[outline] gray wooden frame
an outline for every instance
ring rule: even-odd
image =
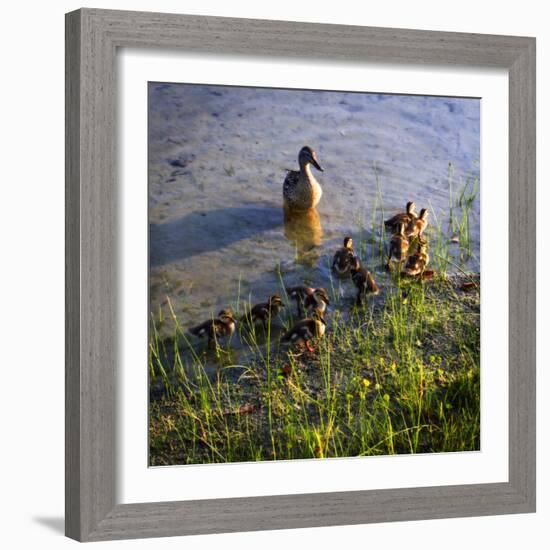
[[[377,28],[87,9],[82,9],[66,15],[66,535],[82,541],[321,526],[527,512],[535,512],[535,38]],[[189,501],[133,504],[115,504],[114,437],[116,344],[115,229],[116,225],[115,108],[115,55],[118,47],[171,48],[202,52],[344,60],[438,64],[506,68],[509,72],[509,301],[509,482],[502,483]]]

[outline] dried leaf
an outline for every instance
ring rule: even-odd
[[[292,371],[292,368],[290,364],[286,363],[281,369],[281,374],[285,377],[291,376],[290,375]]]

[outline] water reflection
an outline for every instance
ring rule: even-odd
[[[320,255],[319,248],[322,242],[323,232],[320,216],[316,208],[313,208],[306,211],[296,211],[283,207],[284,213],[284,232],[285,236],[292,244],[296,251],[297,257],[297,262],[308,265],[314,265],[317,261]]]

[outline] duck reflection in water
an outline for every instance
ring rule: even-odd
[[[284,233],[286,238],[291,242],[297,253],[297,262],[313,266],[319,260],[319,247],[322,241],[323,231],[319,214],[316,208],[312,208],[304,211],[298,211],[290,209],[285,204],[284,211]]]

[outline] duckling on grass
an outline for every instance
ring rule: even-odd
[[[312,342],[320,339],[325,334],[326,328],[326,322],[321,313],[315,313],[312,317],[300,320],[280,339],[284,342],[288,342],[302,346],[305,346],[308,351],[313,352],[315,348],[313,347]]]
[[[411,238],[417,237],[421,238],[428,224],[428,210],[424,207],[420,212],[419,216],[414,220],[410,222],[405,231],[406,237]]]
[[[229,337],[234,333],[237,321],[234,318],[230,309],[224,309],[219,312],[217,317],[206,321],[196,326],[189,329],[189,333],[198,337],[207,337],[209,348],[218,338]]]
[[[304,312],[305,302],[308,297],[313,295],[315,289],[307,286],[301,286],[291,287],[287,287],[285,290],[289,298],[289,299],[293,299],[296,301],[297,309],[297,313],[299,317],[302,317]]]
[[[428,246],[427,241],[420,239],[418,243],[416,252],[409,256],[403,270],[403,274],[410,276],[416,276],[424,273],[425,269],[429,262]]]
[[[363,299],[367,294],[377,295],[380,291],[371,272],[365,267],[361,266],[358,260],[351,271],[352,279],[358,291],[356,299],[356,305],[361,306]]]
[[[409,247],[409,241],[405,234],[405,223],[401,221],[398,226],[398,233],[394,234],[391,238],[388,258],[386,264],[386,270],[387,268],[389,271],[391,260],[395,258],[400,264],[406,259]]]
[[[242,320],[249,318],[255,325],[259,324],[266,326],[270,319],[272,319],[277,316],[280,310],[285,306],[282,300],[278,294],[271,295],[266,302],[254,305],[248,314]]]
[[[386,228],[390,230],[393,234],[399,231],[399,224],[404,223],[406,227],[417,219],[415,211],[416,207],[415,202],[409,201],[406,205],[406,212],[400,212],[384,222]]]

